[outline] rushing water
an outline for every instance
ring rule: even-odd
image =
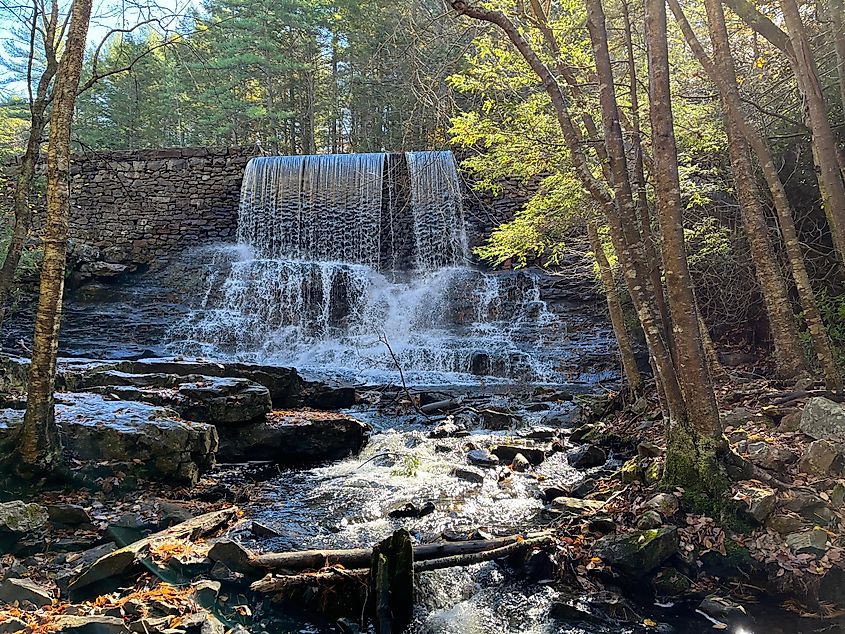
[[[170,352],[292,365],[367,381],[392,380],[399,365],[412,383],[476,383],[479,376],[505,380],[556,382],[571,379],[572,361],[582,350],[583,341],[567,339],[567,325],[542,301],[537,278],[530,273],[496,274],[468,266],[468,249],[459,177],[451,152],[411,152],[401,162],[394,155],[378,154],[254,158],[249,164],[243,181],[238,232],[239,244],[205,251],[205,287],[196,299],[193,312],[170,332]]]

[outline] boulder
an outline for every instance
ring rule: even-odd
[[[801,531],[805,525],[804,519],[796,514],[787,512],[785,513],[780,513],[770,516],[766,522],[766,527],[782,535],[785,535]]]
[[[511,468],[516,472],[526,472],[531,466],[530,462],[522,453],[518,453],[513,459],[511,464]]]
[[[575,468],[582,469],[590,468],[602,465],[607,461],[607,456],[604,450],[594,445],[588,444],[576,448],[567,453],[567,460],[570,465]]]
[[[473,467],[468,466],[464,467],[455,467],[452,472],[453,476],[461,480],[477,484],[483,483],[485,476],[483,470]]]
[[[52,504],[47,506],[47,511],[50,521],[55,524],[59,524],[67,526],[76,526],[91,523],[91,519],[87,511],[81,506],[73,504],[63,504]]]
[[[483,467],[495,467],[499,465],[499,458],[486,450],[482,449],[471,449],[467,454],[467,458],[471,464]]]
[[[571,408],[564,410],[556,410],[548,413],[541,418],[540,425],[547,427],[561,429],[559,428],[569,429],[577,426],[583,424],[584,420],[583,411],[579,408]]]
[[[42,527],[48,520],[49,516],[46,508],[36,503],[28,503],[18,500],[0,503],[0,532],[24,534]]]
[[[647,510],[637,519],[636,526],[637,528],[642,530],[655,529],[663,525],[663,518],[659,512],[655,510]]]
[[[546,514],[556,517],[562,516],[569,517],[579,517],[593,513],[603,507],[603,502],[596,500],[588,500],[566,497],[556,497],[549,505],[546,509]]]
[[[7,616],[0,620],[0,634],[15,634],[25,630],[26,627],[26,623],[17,617]]]
[[[161,373],[131,374],[115,370],[82,373],[74,382],[76,388],[94,391],[115,396],[123,400],[132,400],[170,407],[187,420],[220,424],[248,422],[264,416],[272,407],[269,389],[264,386],[244,378],[167,374]]]
[[[497,445],[492,449],[491,453],[497,457],[501,461],[507,463],[511,463],[517,455],[521,455],[529,461],[533,465],[539,465],[545,460],[546,452],[542,449],[536,447],[532,447],[513,445]]]
[[[596,543],[593,550],[594,555],[623,574],[633,577],[641,577],[656,569],[664,562],[678,552],[679,544],[677,529],[673,527],[657,529],[640,530],[620,535],[613,535],[605,536]]]
[[[664,517],[672,517],[679,510],[679,502],[676,496],[669,493],[658,493],[644,503],[644,508],[656,511]]]
[[[799,462],[799,468],[801,472],[817,475],[839,475],[845,467],[845,457],[840,450],[840,445],[825,439],[820,439],[812,442],[808,445],[803,456]]]
[[[489,407],[477,410],[482,426],[488,429],[496,431],[508,430],[516,424],[521,421],[521,417],[517,415],[508,409],[495,407]]]
[[[761,467],[772,470],[781,469],[797,460],[797,455],[787,448],[774,444],[763,441],[755,441],[747,444],[747,452],[751,462]]]
[[[653,581],[653,587],[656,594],[660,597],[674,597],[682,595],[690,589],[691,583],[690,579],[674,568],[669,567],[662,570],[657,574]]]
[[[38,607],[48,606],[52,604],[52,598],[49,590],[29,579],[13,578],[9,578],[0,583],[0,602],[11,604],[17,604],[23,608],[28,604]]]
[[[57,396],[56,417],[65,449],[77,460],[84,461],[120,463],[122,472],[152,479],[178,483],[195,484],[201,474],[213,466],[218,443],[217,431],[213,425],[183,421],[174,410],[137,402],[107,400],[100,395],[88,393],[62,393]],[[0,439],[16,431],[18,425],[22,424],[23,413],[6,410],[0,424]]]
[[[54,619],[51,625],[55,628],[52,631],[64,634],[123,634],[129,631],[122,618],[112,616],[94,615],[86,616],[60,615]]]
[[[777,500],[777,493],[772,489],[754,481],[740,481],[735,484],[733,499],[743,503],[746,515],[758,523],[762,523],[771,514],[775,507]]]
[[[642,441],[637,446],[637,455],[643,458],[653,458],[662,455],[662,450],[656,443],[649,441]]]
[[[220,440],[218,459],[222,462],[271,461],[279,464],[292,465],[314,464],[324,461],[341,459],[358,453],[367,441],[370,427],[364,423],[344,414],[306,410],[296,411],[273,411],[265,421],[234,427],[223,427],[219,428]]]
[[[805,434],[816,440],[835,438],[845,438],[845,408],[841,405],[823,397],[814,397],[809,400],[802,411],[799,429]]]
[[[789,547],[794,553],[799,554],[806,553],[820,555],[825,553],[827,544],[828,536],[826,531],[820,528],[814,528],[810,530],[793,533],[786,535],[785,541]]]
[[[639,480],[643,477],[643,473],[637,458],[632,458],[624,463],[619,473],[622,482],[627,484]]]

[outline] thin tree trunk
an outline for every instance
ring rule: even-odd
[[[677,0],[669,0],[670,6],[692,51],[719,90],[728,116],[748,142],[760,165],[773,199],[792,275],[808,329],[811,335],[815,354],[824,375],[826,387],[833,391],[842,390],[842,380],[834,359],[829,339],[805,265],[793,217],[792,209],[770,150],[764,138],[749,122],[742,112],[740,97],[732,65],[721,72],[710,60],[687,20]],[[717,2],[707,1],[707,7],[714,52],[717,57],[727,59],[731,54],[722,6]]]
[[[30,200],[36,168],[40,157],[42,140],[47,121],[47,110],[50,100],[49,90],[58,68],[54,44],[56,28],[58,24],[58,2],[53,2],[50,16],[42,15],[44,38],[44,52],[46,59],[46,65],[38,82],[35,95],[30,104],[30,128],[26,146],[16,178],[13,201],[15,215],[12,236],[0,272],[0,325],[4,319],[15,276],[30,230],[32,215]],[[33,10],[30,44],[30,53],[34,58],[35,52],[39,12],[36,4]],[[28,71],[28,81],[31,74],[31,59]]]
[[[686,418],[685,405],[667,344],[664,339],[659,316],[655,310],[654,293],[644,263],[645,258],[641,242],[637,239],[628,242],[625,232],[638,234],[635,218],[623,218],[620,213],[625,207],[617,207],[611,195],[593,175],[579,141],[580,137],[569,115],[566,98],[550,71],[540,59],[509,18],[502,13],[473,6],[462,0],[452,0],[452,7],[460,13],[475,19],[495,24],[502,29],[541,81],[553,105],[564,140],[570,152],[574,169],[585,190],[598,202],[608,221],[612,242],[622,265],[626,283],[639,317],[648,346],[658,372],[657,378],[663,385],[669,410],[673,416]]]
[[[640,393],[642,389],[642,378],[637,366],[632,343],[625,322],[624,312],[617,289],[614,273],[607,258],[596,227],[591,220],[587,225],[588,233],[591,245],[599,270],[605,292],[611,323],[620,351],[623,368],[631,393],[636,394]]]
[[[75,102],[81,72],[92,5],[92,0],[74,0],[71,9],[70,25],[57,77],[52,106],[47,163],[47,215],[43,241],[44,253],[41,273],[39,302],[36,317],[25,418],[19,442],[16,469],[19,475],[28,477],[53,471],[61,461],[61,444],[54,416],[54,386],[66,263],[69,196],[70,135]]]
[[[845,118],[845,0],[830,0],[830,10],[833,34],[832,35],[836,52],[837,66],[837,71],[840,93],[840,98],[843,116]]]
[[[718,357],[718,353],[711,337],[709,331],[703,318],[699,311],[698,315],[699,329],[702,341],[702,344],[710,373],[713,380],[723,380],[727,379],[727,374]]]
[[[687,418],[669,421],[665,474],[666,482],[699,487],[712,492],[721,488],[717,451],[720,445],[721,428],[717,406],[702,344],[696,304],[686,258],[677,156],[670,88],[666,12],[664,0],[646,0],[646,32],[649,75],[650,115],[654,153],[654,183],[669,306],[672,318],[678,376],[687,410]]]

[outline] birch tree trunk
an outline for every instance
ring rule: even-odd
[[[54,415],[54,385],[65,273],[69,203],[69,176],[70,138],[74,107],[81,72],[92,5],[92,0],[74,0],[71,9],[70,24],[57,76],[51,116],[47,164],[47,216],[43,239],[44,253],[40,283],[40,293],[35,325],[25,418],[18,444],[16,471],[24,478],[52,472],[61,461],[61,445]]]

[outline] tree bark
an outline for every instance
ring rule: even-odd
[[[16,470],[19,475],[26,477],[49,473],[57,467],[61,460],[61,444],[54,416],[54,386],[66,261],[69,202],[69,173],[71,128],[75,101],[81,73],[92,4],[92,0],[74,0],[64,52],[58,70],[52,105],[47,163],[47,215],[43,241],[44,251],[29,380],[26,412],[18,447]]]
[[[53,1],[50,15],[42,15],[42,28],[38,27],[39,10],[37,4],[33,8],[32,26],[30,42],[30,55],[35,56],[36,32],[44,32],[43,41],[46,64],[37,85],[35,96],[31,95],[30,112],[30,129],[25,149],[16,178],[13,198],[14,220],[12,235],[0,272],[0,325],[4,319],[15,276],[30,230],[32,215],[30,200],[36,167],[40,158],[42,141],[47,121],[47,108],[50,102],[50,87],[58,68],[55,46],[56,29],[58,24],[58,3]]]
[[[687,412],[687,418],[670,420],[667,441],[665,476],[667,482],[696,487],[712,492],[721,488],[717,452],[721,430],[717,406],[702,344],[696,304],[686,258],[677,156],[670,88],[666,12],[664,0],[646,0],[646,33],[649,76],[650,116],[652,131],[655,171],[654,175],[657,215],[660,226],[664,271],[672,320],[677,370]]]
[[[611,323],[620,351],[623,370],[631,393],[637,394],[642,391],[642,377],[638,369],[630,337],[625,324],[625,316],[617,288],[614,274],[605,254],[596,226],[593,222],[587,222],[587,228],[591,245],[599,270],[605,292]]]
[[[827,114],[817,70],[797,5],[794,0],[782,0],[781,5],[785,23],[788,33],[786,33],[765,16],[761,14],[749,0],[724,0],[749,26],[786,54],[793,69],[799,91],[803,97],[807,122],[810,129],[814,159],[817,163],[819,188],[835,251],[840,262],[845,264],[845,187],[834,136]]]
[[[743,113],[733,64],[721,70],[711,61],[687,20],[677,0],[669,0],[670,6],[677,19],[688,44],[711,79],[719,90],[727,115],[749,144],[762,170],[773,199],[792,275],[808,329],[811,335],[814,351],[829,390],[838,392],[842,387],[842,380],[834,359],[827,331],[823,322],[805,264],[793,217],[792,208],[770,150],[762,134],[752,126]],[[724,59],[732,59],[722,6],[717,2],[708,0],[706,4],[715,56]]]
[[[839,84],[841,105],[843,114],[845,117],[845,0],[830,0],[830,8],[834,45],[836,51],[837,67],[837,73]]]
[[[617,205],[608,191],[593,175],[583,152],[579,134],[570,117],[566,98],[554,77],[510,19],[502,13],[477,7],[462,0],[452,0],[452,7],[460,13],[472,18],[497,25],[502,29],[538,77],[550,98],[576,174],[585,190],[596,200],[608,220],[613,244],[622,265],[627,286],[638,314],[651,355],[657,370],[657,380],[661,382],[666,398],[667,406],[672,414],[682,418],[686,417],[684,401],[667,343],[664,339],[659,316],[655,309],[654,292],[645,265],[645,257],[634,217],[622,217],[622,212],[626,207]]]

